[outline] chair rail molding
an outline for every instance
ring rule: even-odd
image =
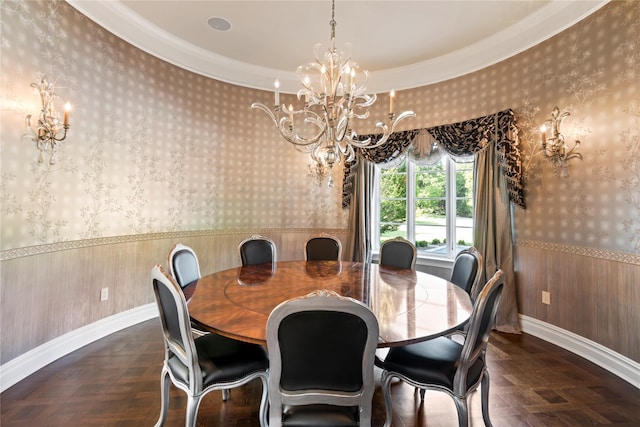
[[[64,356],[82,347],[116,332],[147,320],[158,317],[158,311],[157,306],[154,302],[107,317],[58,337],[39,346],[19,356],[0,366],[0,393],[51,363]]]
[[[323,232],[335,234],[341,236],[347,233],[347,229],[309,228],[265,228],[263,229],[220,229],[190,230],[150,233],[126,235],[64,241],[53,243],[0,250],[0,261],[61,251],[99,246],[143,241],[169,239],[213,236],[234,235],[249,235],[254,234],[271,235],[283,233],[311,234],[317,234]]]
[[[631,359],[595,342],[576,334],[553,325],[525,315],[519,315],[521,323],[522,331],[536,337],[565,349],[592,362],[628,382],[640,390],[640,363]]]

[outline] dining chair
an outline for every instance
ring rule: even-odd
[[[386,420],[384,426],[390,426],[392,418],[392,405],[390,391],[391,382],[396,378],[420,389],[421,399],[424,399],[424,390],[429,389],[446,392],[453,398],[457,409],[459,426],[464,427],[469,425],[468,396],[481,385],[481,402],[483,419],[486,426],[491,426],[488,401],[489,397],[489,374],[485,361],[485,354],[490,333],[493,326],[503,287],[502,273],[499,269],[483,288],[475,302],[466,337],[463,345],[444,336],[409,345],[391,348],[383,364],[383,372],[381,378],[381,386],[386,406]]]
[[[178,243],[173,246],[168,255],[168,264],[170,274],[182,289],[191,283],[201,278],[201,275],[198,258],[195,252],[191,247]],[[199,336],[209,333],[200,328],[196,321],[191,319],[192,332]],[[226,391],[223,398],[228,398]]]
[[[370,426],[374,388],[374,376],[373,361],[379,333],[379,327],[375,315],[363,303],[327,290],[319,290],[305,296],[283,302],[272,311],[267,321],[267,345],[270,358],[270,367],[268,384],[269,408],[269,427],[290,426]]]
[[[389,266],[404,269],[414,269],[417,256],[417,251],[415,245],[411,242],[399,236],[381,243],[380,252],[380,265]]]
[[[450,281],[466,291],[470,295],[472,295],[473,287],[479,280],[483,273],[483,257],[475,247],[472,247],[461,251],[457,254],[455,259],[451,274]]]
[[[239,245],[239,250],[242,266],[256,265],[257,264],[271,263],[274,267],[277,260],[276,244],[269,238],[259,235],[252,235],[242,241]]]
[[[187,427],[196,426],[197,413],[202,397],[211,391],[229,389],[243,385],[257,378],[262,381],[263,389],[259,412],[260,425],[265,427],[266,417],[268,355],[262,346],[234,340],[215,334],[207,334],[195,339],[192,333],[186,300],[179,285],[159,264],[151,269],[151,278],[162,327],[165,355],[161,373],[161,412],[156,427],[163,426],[166,420],[169,406],[169,390],[170,382],[187,394],[187,403],[185,421]]]
[[[333,236],[326,234],[322,234],[322,235],[310,238],[305,244],[305,260],[309,261],[332,260],[336,260],[338,261],[342,259],[342,246],[340,240]]]

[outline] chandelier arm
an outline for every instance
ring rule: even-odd
[[[366,95],[358,95],[354,98],[356,99],[355,105],[359,107],[368,107],[374,104],[378,97],[374,94],[369,95],[365,94]],[[364,102],[357,102],[357,100],[361,100]]]
[[[276,127],[278,124],[278,122],[275,116],[270,109],[263,104],[259,102],[255,102],[251,104],[251,109],[257,109],[261,110],[267,114],[271,119]]]
[[[348,144],[338,144],[337,146],[339,150],[340,153],[346,158],[346,162],[354,161],[355,157],[355,152],[352,144],[346,143]]]
[[[345,138],[348,132],[349,126],[349,114],[344,114],[346,115],[342,115],[336,127],[336,142],[342,142]],[[347,137],[347,141],[349,140]]]
[[[382,138],[375,143],[368,146],[365,148],[375,148],[383,144],[387,141],[389,137],[395,130],[396,125],[401,121],[407,118],[411,117],[415,117],[417,115],[412,111],[408,110],[399,114],[393,121],[390,128],[383,122],[377,122],[376,127],[383,129],[383,134]]]
[[[360,114],[356,113],[355,110],[352,110],[353,116],[358,119],[360,120],[367,119],[369,116],[369,110],[365,110],[364,113]]]
[[[311,138],[305,138],[294,132],[294,129],[292,125],[285,124],[291,120],[286,117],[282,117],[280,121],[276,127],[281,135],[289,142],[297,146],[310,146],[315,144],[318,142],[325,132],[325,128],[320,127],[320,132]],[[313,123],[313,119],[309,118],[305,118],[305,122]]]
[[[415,112],[411,110],[407,110],[399,114],[392,123],[391,130],[392,133],[395,129],[396,125],[401,121],[407,118],[412,117],[416,117],[416,116]]]
[[[366,139],[361,141],[356,140],[351,137],[348,138],[348,143],[353,146],[359,148],[371,148],[370,144],[372,140],[370,136]],[[357,137],[357,134],[352,136]]]
[[[271,119],[274,125],[278,130],[280,134],[287,142],[300,146],[306,146],[311,145],[317,142],[323,134],[323,130],[311,139],[305,139],[296,134],[295,135],[291,129],[288,133],[286,129],[290,126],[284,124],[290,120],[285,116],[281,117],[279,122],[270,109],[263,104],[255,101],[251,106],[252,109],[259,109],[266,113]]]

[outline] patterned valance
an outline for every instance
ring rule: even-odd
[[[390,162],[404,155],[407,150],[420,130],[416,129],[417,130],[411,130],[399,132],[395,132],[391,134],[386,142],[380,146],[372,148],[360,148],[356,150],[358,155],[371,162],[376,164]],[[373,141],[380,138],[380,135],[364,135],[359,138],[364,139],[371,137]]]
[[[469,156],[481,151],[491,143],[495,143],[498,155],[498,163],[505,177],[510,202],[525,209],[524,189],[521,156],[518,138],[518,131],[513,110],[505,110],[493,114],[461,122],[424,129],[433,137],[439,147],[455,157]],[[391,163],[405,155],[422,129],[405,131],[393,133],[385,144],[379,147],[368,149],[356,149],[357,156],[375,164]],[[346,208],[350,205],[352,189],[352,181],[355,170],[355,162],[345,164],[344,170],[342,208]],[[374,140],[376,135],[363,135],[363,139],[371,136]]]
[[[457,123],[439,126],[427,129],[430,133],[447,152],[457,156],[474,154],[482,150],[490,143],[495,143],[498,155],[498,163],[505,177],[510,201],[525,209],[524,188],[521,157],[518,138],[518,131],[513,110],[505,110],[489,115]]]

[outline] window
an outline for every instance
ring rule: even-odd
[[[397,236],[401,236],[415,243],[419,256],[438,257],[453,259],[458,252],[473,245],[473,157],[466,162],[455,163],[449,156],[443,156],[437,163],[430,165],[419,165],[410,160],[406,160],[398,166],[388,169],[378,168],[377,202],[378,212],[373,215],[378,224],[374,228],[373,245],[375,251],[383,241]]]

